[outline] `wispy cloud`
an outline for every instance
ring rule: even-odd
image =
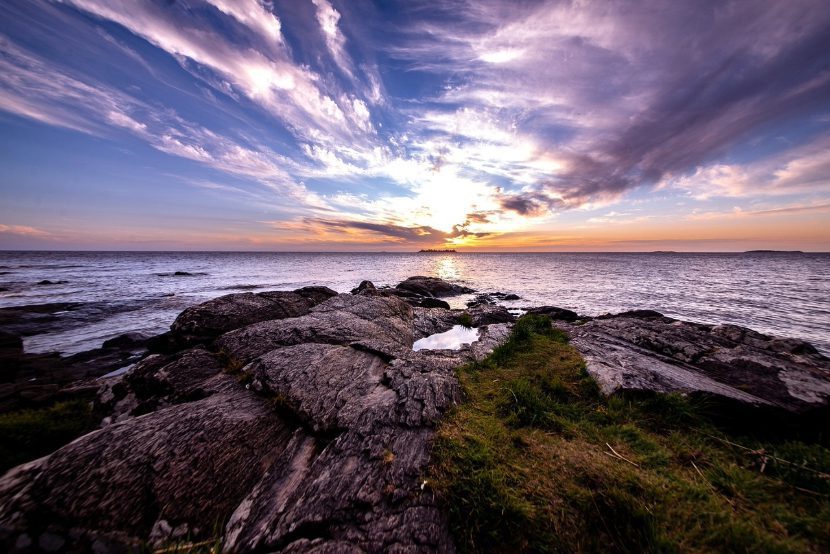
[[[44,238],[51,236],[48,232],[34,227],[23,225],[12,225],[0,224],[0,233],[5,233],[27,237]]]

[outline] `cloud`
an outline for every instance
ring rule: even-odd
[[[781,207],[764,209],[746,210],[736,207],[728,211],[718,211],[694,212],[687,216],[687,220],[694,221],[721,220],[726,219],[737,219],[749,217],[789,215],[794,214],[825,213],[830,213],[830,203],[815,203],[817,204],[796,205],[792,205]]]
[[[0,233],[5,233],[27,237],[44,238],[50,237],[52,235],[46,231],[26,225],[12,225],[0,224]]]
[[[331,4],[328,0],[311,0],[316,8],[316,17],[326,42],[327,47],[333,58],[339,67],[348,75],[352,78],[352,62],[346,51],[345,46],[346,40],[338,25],[341,15]]]
[[[268,111],[300,138],[328,141],[347,138],[356,139],[355,129],[367,130],[364,114],[354,108],[354,99],[344,95],[338,102],[338,96],[327,93],[321,86],[325,81],[308,67],[294,63],[287,48],[281,43],[270,42],[262,49],[235,43],[222,34],[213,31],[207,22],[198,20],[193,11],[182,9],[175,4],[160,5],[150,1],[102,0],[66,0],[72,5],[96,16],[119,24],[176,58],[194,76],[225,93],[223,86],[229,86]],[[258,3],[249,0],[242,4],[216,0],[210,3],[260,35],[264,33],[278,37],[279,21]],[[219,79],[205,79],[199,71],[191,70],[190,62],[215,72]]]
[[[698,167],[689,174],[677,176],[667,175],[660,184],[661,188],[679,189],[700,200],[718,197],[780,196],[785,195],[819,193],[830,193],[830,136],[820,136],[809,142],[790,148],[776,154],[744,164],[715,163]]]
[[[717,2],[684,3],[652,1],[607,3],[549,2],[522,5],[510,10],[502,1],[466,4],[441,17],[405,30],[408,41],[389,47],[390,54],[409,63],[413,70],[453,76],[455,82],[431,101],[449,107],[463,103],[467,111],[497,110],[503,123],[501,132],[479,133],[474,125],[463,126],[460,131],[474,141],[495,140],[513,124],[512,134],[534,145],[536,153],[552,154],[559,164],[550,168],[542,184],[554,210],[617,198],[636,187],[653,185],[669,174],[682,174],[729,151],[750,136],[775,123],[793,119],[830,106],[830,32],[830,13],[817,1],[766,4],[762,10],[745,3],[724,4]],[[539,194],[506,197],[506,208],[533,214]],[[449,133],[445,120],[420,118],[434,132]]]
[[[84,82],[15,45],[0,35],[0,41],[4,54],[0,61],[0,109],[42,122],[100,136],[112,136],[112,127],[125,131],[141,139],[156,149],[174,156],[191,160],[225,173],[247,178],[266,186],[307,207],[325,208],[325,200],[309,191],[292,177],[288,170],[294,166],[294,161],[261,145],[249,145],[185,119],[168,109],[158,109],[132,96],[95,82]]]

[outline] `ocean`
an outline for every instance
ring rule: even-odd
[[[235,292],[293,289],[308,285],[324,285],[345,293],[367,279],[378,285],[393,285],[411,275],[431,275],[464,284],[480,291],[518,294],[522,300],[502,302],[511,309],[550,304],[593,316],[633,309],[653,309],[675,318],[711,324],[732,323],[765,333],[805,339],[830,356],[830,254],[792,253],[292,253],[149,252],[0,252],[0,308],[50,303],[73,303],[24,339],[26,352],[59,352],[69,354],[99,347],[103,341],[130,330],[153,335],[164,331],[184,308],[211,298]],[[447,299],[453,307],[464,307],[470,295]]]

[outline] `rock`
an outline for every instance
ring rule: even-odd
[[[439,278],[422,276],[413,276],[398,284],[395,288],[399,290],[403,290],[415,293],[424,296],[442,297],[475,292],[474,290],[463,286],[451,283]]]
[[[0,331],[0,359],[15,358],[23,355],[23,343],[22,338],[15,334],[4,331]]]
[[[123,415],[123,405],[144,402],[154,410],[139,417],[130,416],[74,441],[50,455],[14,469],[0,479],[0,546],[8,547],[48,532],[67,542],[60,547],[70,551],[109,551],[151,544],[157,547],[185,538],[194,542],[211,538],[216,521],[228,521],[222,532],[222,550],[229,552],[450,552],[454,550],[443,514],[423,480],[436,424],[462,396],[454,367],[484,356],[508,336],[509,324],[482,327],[480,341],[459,351],[412,352],[414,309],[396,297],[343,295],[328,298],[304,316],[255,323],[223,335],[217,343],[232,358],[251,360],[237,376],[221,372],[216,355],[198,347],[172,356],[151,355],[122,377],[106,383],[98,404]],[[415,308],[427,312],[453,314],[451,310]],[[207,396],[195,397],[187,391],[202,389]]]
[[[351,294],[356,295],[372,295],[377,294],[378,290],[372,282],[367,280],[364,280],[355,288],[351,290]]]
[[[511,294],[506,294],[503,298],[503,300],[513,301],[514,300],[519,300],[522,298],[516,294],[510,293]]]
[[[770,337],[745,328],[729,325],[712,326],[674,320],[649,310],[638,310],[612,316],[604,316],[580,325],[560,324],[571,335],[571,342],[586,359],[587,369],[607,395],[622,390],[638,390],[706,394],[744,405],[776,409],[795,414],[826,408],[830,405],[830,361],[804,341]]]
[[[48,525],[53,533],[77,531],[71,550],[85,551],[98,537],[111,538],[116,534],[135,547],[148,540],[158,520],[188,524],[193,540],[210,538],[216,521],[224,521],[262,477],[290,439],[292,431],[273,411],[265,400],[253,394],[228,375],[225,391],[196,402],[175,406],[85,435],[52,454],[11,470],[0,481],[0,526],[12,529],[36,530]]]
[[[96,412],[106,417],[106,424],[123,421],[128,418],[143,415],[174,404],[201,399],[219,391],[217,384],[223,382],[210,379],[222,372],[222,367],[214,354],[200,348],[194,348],[172,356],[150,355],[138,363],[120,378],[106,381],[99,390],[96,402]]]
[[[196,274],[184,271],[176,271],[172,274],[175,276],[192,276]]]
[[[415,341],[437,333],[441,333],[449,330],[454,326],[459,324],[458,318],[464,312],[460,310],[451,310],[439,308],[429,308],[415,307],[413,310],[413,337]]]
[[[426,308],[438,308],[449,309],[450,305],[445,301],[435,298],[428,297],[421,300],[417,302],[418,306]]]
[[[295,290],[294,292],[312,301],[314,305],[318,304],[332,297],[337,296],[337,292],[328,287],[322,286],[307,286]]]
[[[642,319],[646,319],[661,318],[665,317],[662,313],[652,310],[646,310],[642,309],[640,310],[632,310],[615,314],[605,314],[597,317],[597,319],[605,319],[623,317]]]
[[[331,290],[323,287],[308,287],[294,291],[276,291],[257,293],[239,293],[222,296],[187,309],[178,316],[171,327],[172,336],[177,342],[187,345],[206,343],[225,333],[256,322],[302,316],[321,300],[330,297]]]
[[[474,327],[495,323],[511,323],[515,321],[515,316],[510,313],[507,308],[501,306],[481,305],[467,310],[471,318]]]
[[[588,319],[583,317],[581,318],[577,313],[567,309],[551,306],[542,306],[527,309],[525,313],[540,315],[547,315],[551,320],[558,321],[565,321],[572,322],[581,319]]]
[[[309,342],[336,344],[364,343],[371,344],[371,348],[388,356],[396,357],[403,351],[410,350],[413,342],[412,329],[412,308],[400,299],[393,297],[370,297],[341,294],[326,301],[313,308],[307,315],[295,318],[260,322],[226,334],[216,341],[217,346],[234,359],[245,363],[269,351],[279,347]]]
[[[43,286],[56,285],[63,284],[67,284],[68,282],[63,280],[59,281],[44,280],[37,282],[36,285]]]
[[[147,341],[149,337],[141,333],[135,332],[128,332],[107,340],[103,343],[102,348],[111,348],[126,349],[143,347]]]

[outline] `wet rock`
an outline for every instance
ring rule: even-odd
[[[826,408],[830,403],[830,361],[808,344],[801,341],[771,337],[734,325],[711,326],[674,320],[649,310],[639,310],[611,316],[604,316],[580,325],[560,324],[571,336],[571,342],[582,354],[586,360],[588,372],[596,379],[604,393],[610,394],[620,390],[639,390],[707,394],[749,406],[773,408],[796,414]]]
[[[395,288],[401,290],[412,292],[424,296],[443,297],[475,292],[474,290],[463,286],[448,282],[442,279],[434,277],[418,276],[413,276],[398,284]]]
[[[525,313],[548,316],[551,320],[572,322],[581,319],[588,319],[584,317],[580,317],[576,312],[567,309],[551,306],[543,306],[539,307],[528,308]]]
[[[499,292],[487,292],[478,294],[471,300],[467,302],[467,307],[476,307],[484,305],[494,305],[503,300],[519,300],[520,298],[518,295]]]
[[[0,331],[0,359],[17,358],[23,354],[23,343],[22,338],[15,334],[4,331]]]
[[[46,286],[55,285],[66,284],[69,282],[64,280],[56,281],[47,280],[43,280],[38,282],[37,281],[36,285],[41,286]]]
[[[102,345],[103,348],[111,348],[126,349],[143,347],[147,341],[149,337],[141,333],[135,332],[128,332],[107,340]]]

